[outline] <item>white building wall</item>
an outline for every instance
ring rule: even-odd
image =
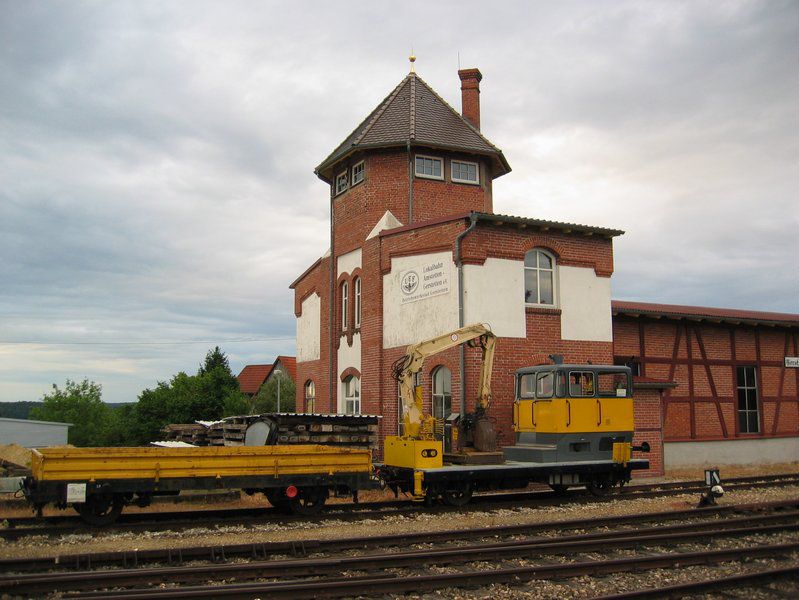
[[[561,337],[565,340],[596,341],[612,342],[611,286],[610,278],[596,276],[594,269],[559,265],[558,270],[560,293],[559,292],[561,315]]]
[[[302,313],[296,322],[296,350],[297,354],[296,359],[298,363],[316,360],[320,359],[321,315],[321,301],[320,297],[317,293],[313,293],[303,301],[301,306]]]
[[[445,333],[458,328],[458,297],[457,274],[450,251],[420,255],[393,258],[391,264],[391,272],[383,276],[383,348],[404,346]],[[412,295],[402,290],[401,279],[411,271],[417,273],[420,285]],[[429,282],[424,281],[426,269],[435,269],[435,273],[441,273],[441,277]],[[435,284],[437,287],[426,290],[424,286]],[[408,300],[412,296],[425,296],[415,300]]]
[[[361,372],[361,338],[360,333],[353,333],[353,342],[351,346],[347,343],[346,337],[342,337],[337,355],[338,365],[336,382],[338,391],[337,412],[344,413],[344,390],[341,378],[342,373],[349,368],[353,368]]]
[[[361,268],[362,258],[362,250],[359,248],[348,253],[342,255],[337,258],[337,277],[343,273],[352,273],[357,268]]]
[[[667,469],[680,466],[756,464],[771,463],[782,463],[794,461],[799,457],[799,438],[791,437],[787,438],[724,440],[718,441],[676,442],[665,442],[664,447],[664,464]]]
[[[494,334],[501,337],[526,338],[526,322],[524,298],[524,262],[520,261],[492,258],[487,258],[484,265],[464,265],[464,324],[487,323]],[[454,286],[457,295],[457,279]]]
[[[34,448],[67,445],[69,423],[52,422],[6,418],[0,418],[0,444],[16,444],[28,448]]]

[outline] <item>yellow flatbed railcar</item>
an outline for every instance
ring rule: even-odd
[[[147,505],[153,496],[174,494],[184,490],[242,489],[250,493],[262,491],[273,505],[301,514],[312,514],[321,509],[330,492],[355,494],[358,490],[373,487],[371,450],[313,445],[293,445],[289,446],[165,448],[49,448],[33,452],[31,477],[26,479],[22,490],[37,509],[50,503],[63,507],[71,505],[88,521],[99,525],[115,520],[125,504]]]

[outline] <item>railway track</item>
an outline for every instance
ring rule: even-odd
[[[435,588],[483,585],[494,582],[515,583],[532,580],[627,572],[636,570],[715,563],[769,556],[799,555],[799,499],[794,501],[744,505],[521,526],[512,526],[318,542],[305,549],[313,554],[307,558],[220,564],[168,567],[19,574],[0,578],[0,594],[27,596],[60,592],[64,597],[107,598],[189,598],[312,597],[391,594]],[[633,555],[607,560],[595,560],[595,553],[606,554],[611,547],[617,555],[622,549]],[[722,540],[736,540],[734,547],[693,549],[697,545],[712,545]],[[788,536],[779,543],[762,543],[764,536]],[[357,547],[360,551],[379,548],[381,553],[350,552]],[[427,567],[439,572],[419,575]],[[389,547],[415,548],[385,552]]]
[[[121,515],[118,522],[101,530],[110,532],[164,530],[182,530],[197,527],[199,523],[213,523],[220,526],[251,526],[272,523],[332,519],[350,521],[381,518],[400,515],[409,516],[425,511],[443,512],[484,510],[488,506],[495,508],[515,508],[528,503],[549,504],[560,504],[564,502],[598,501],[594,496],[586,500],[582,490],[576,489],[558,497],[549,490],[475,495],[469,505],[461,507],[438,506],[426,508],[407,500],[385,501],[354,504],[350,503],[332,504],[320,514],[312,517],[286,515],[269,507],[253,509],[224,509],[130,513]],[[41,518],[27,517],[6,519],[7,527],[0,530],[0,539],[11,541],[34,535],[52,536],[79,533],[96,532],[98,528],[87,525],[77,516],[53,516]],[[621,491],[608,496],[609,500],[631,499],[704,492],[707,488],[704,482],[682,481],[625,486]],[[779,475],[731,478],[723,482],[726,490],[750,489],[761,487],[799,485],[799,474],[781,474]]]
[[[317,552],[326,552],[404,547],[415,544],[462,540],[497,538],[518,535],[544,534],[555,530],[559,533],[575,530],[628,526],[633,524],[701,518],[714,516],[726,518],[728,523],[734,523],[735,515],[765,511],[799,510],[799,498],[795,501],[782,501],[766,503],[731,505],[613,517],[599,517],[538,524],[508,525],[481,528],[477,530],[463,529],[417,532],[389,535],[316,540],[312,539],[287,542],[265,542],[229,545],[206,545],[174,549],[170,548],[113,552],[85,553],[39,558],[22,558],[0,559],[0,569],[4,572],[26,572],[38,570],[82,570],[105,566],[138,567],[150,564],[178,565],[188,562],[203,561],[217,563],[240,558],[256,560],[278,557],[304,557]]]

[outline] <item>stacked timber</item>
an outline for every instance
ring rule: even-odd
[[[227,418],[209,425],[208,430],[208,439],[210,445],[221,446],[240,446],[244,445],[245,433],[251,418],[248,416],[236,416]]]
[[[379,441],[379,416],[370,415],[315,414],[305,413],[267,413],[259,415],[248,415],[229,417],[216,422],[200,421],[193,424],[169,424],[162,430],[166,441],[183,442],[197,446],[283,445],[315,444],[363,448],[377,448]]]
[[[208,445],[208,428],[202,424],[195,423],[189,424],[170,424],[164,427],[162,431],[164,435],[164,441],[177,441],[199,446],[204,446]]]
[[[259,420],[269,422],[271,426],[272,434],[266,443],[282,445],[303,444],[314,444],[368,448],[378,448],[379,416],[369,415],[313,414],[285,413],[270,413],[260,416]]]

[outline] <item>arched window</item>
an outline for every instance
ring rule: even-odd
[[[342,331],[346,331],[348,328],[348,313],[349,291],[349,283],[346,281],[344,281],[341,286],[341,309],[342,313],[341,320],[341,327]]]
[[[304,392],[305,394],[305,413],[315,413],[315,385],[312,380],[308,380],[305,384]]]
[[[556,265],[554,256],[544,250],[534,249],[525,254],[525,304],[555,306],[555,269]]]
[[[354,291],[355,309],[354,324],[355,328],[359,328],[361,324],[361,278],[359,277],[354,280]]]
[[[452,411],[451,372],[447,367],[441,366],[433,370],[432,379],[432,407],[434,419],[444,419],[450,415]]]
[[[344,380],[344,414],[360,414],[360,381],[358,377],[351,375]]]

